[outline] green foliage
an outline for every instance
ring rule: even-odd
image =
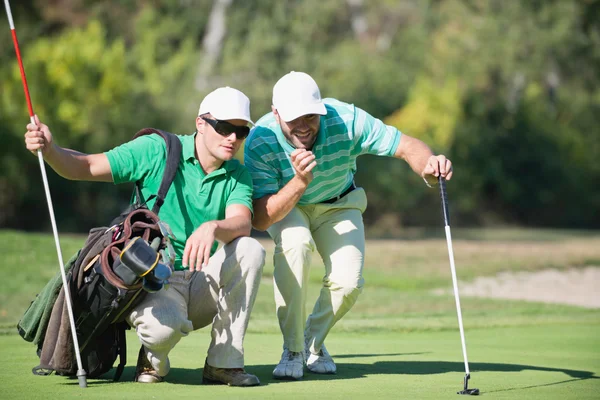
[[[12,5],[35,112],[50,126],[59,144],[86,152],[102,152],[129,139],[140,128],[151,126],[179,133],[190,133],[200,99],[215,87],[227,85],[243,90],[252,100],[252,115],[255,120],[270,110],[272,84],[289,70],[310,72],[320,85],[322,95],[353,103],[410,135],[418,137],[453,160],[456,174],[448,186],[454,219],[459,225],[530,224],[540,226],[600,227],[600,181],[600,136],[597,131],[600,109],[600,2],[591,0],[510,2],[498,0],[329,1],[263,0],[220,2],[208,1],[108,1],[70,0],[57,3],[26,1]],[[0,224],[29,230],[49,227],[36,158],[27,155],[21,140],[28,117],[19,74],[6,28],[6,40],[0,41],[0,133],[5,140],[0,155]],[[367,190],[370,205],[364,217],[369,229],[378,234],[390,234],[410,225],[439,225],[439,198],[403,163],[393,159],[361,157],[356,181]],[[48,172],[60,229],[83,231],[110,218],[128,199],[130,187],[68,182]],[[224,36],[213,50],[205,45],[215,25],[209,22],[217,4],[224,5]]]
[[[141,38],[128,47],[124,37],[118,36],[111,40],[100,20],[92,20],[85,25],[62,30],[59,35],[40,38],[22,48],[22,52],[34,109],[42,121],[49,125],[58,144],[89,153],[105,151],[131,138],[136,131],[147,125],[180,133],[191,132],[194,120],[183,121],[180,105],[172,101],[185,85],[196,57],[193,36],[177,42],[185,27],[174,18],[159,18],[156,10],[150,8],[140,14],[138,23],[129,34]],[[27,155],[21,139],[27,121],[22,117],[26,109],[17,63],[12,59],[5,71],[8,75],[1,94],[2,109],[6,111],[7,121],[7,154],[1,158],[6,172],[0,180],[0,186],[7,188],[0,200],[0,220],[3,224],[29,229],[42,229],[49,225],[37,160]],[[49,171],[50,186],[60,230],[87,230],[91,226],[108,223],[117,211],[124,207],[128,200],[131,187],[119,188],[104,184],[80,183],[67,182]]]
[[[125,59],[125,50],[123,40],[107,43],[104,30],[98,21],[92,21],[84,28],[71,30],[55,39],[41,39],[27,49],[28,71],[31,77],[30,84],[32,88],[52,93],[52,97],[61,100],[42,103],[34,109],[41,116],[48,115],[49,124],[55,128],[61,128],[59,142],[63,139],[67,142],[83,146],[82,150],[86,151],[88,146],[97,147],[97,143],[104,143],[111,133],[106,124],[106,115],[115,103],[120,103],[131,92],[131,85],[126,72]],[[15,71],[15,81],[19,81]]]
[[[388,124],[394,126],[427,143],[433,148],[441,152],[447,152],[453,142],[457,124],[461,120],[460,95],[457,79],[448,79],[437,86],[434,81],[420,76],[410,91],[407,104],[384,121]]]

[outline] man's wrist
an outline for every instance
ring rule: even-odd
[[[298,175],[295,175],[292,179],[295,183],[294,187],[295,186],[302,190],[303,191],[305,191],[308,186],[310,183],[310,182],[302,178]]]
[[[44,158],[48,161],[55,161],[56,156],[59,152],[59,147],[55,144],[52,141],[43,152]]]

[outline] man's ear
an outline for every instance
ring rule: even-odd
[[[272,105],[271,108],[277,122],[280,123],[280,117],[275,106]]]
[[[204,133],[204,128],[206,123],[199,115],[196,120],[196,131],[202,134]]]

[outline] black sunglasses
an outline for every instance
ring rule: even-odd
[[[215,131],[222,136],[227,137],[234,133],[235,133],[237,140],[241,140],[245,138],[249,135],[250,129],[248,126],[238,126],[222,120],[209,119],[205,117],[200,117],[205,121],[212,126]]]

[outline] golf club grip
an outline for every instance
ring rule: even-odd
[[[449,210],[448,203],[446,188],[446,180],[440,174],[439,178],[440,196],[441,196],[442,208],[444,219],[445,226],[449,226],[450,224]]]

